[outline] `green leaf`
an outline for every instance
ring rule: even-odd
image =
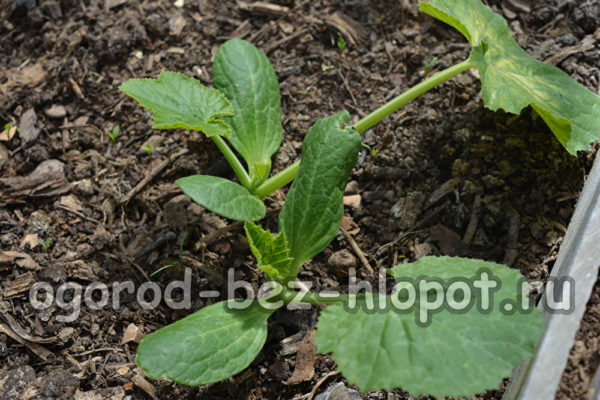
[[[289,251],[285,234],[282,232],[277,235],[273,235],[272,233],[251,222],[245,222],[245,230],[252,252],[257,259],[259,268],[263,270],[270,278],[280,283],[285,284],[295,278],[299,268],[292,266],[292,259],[289,255]]]
[[[179,383],[192,386],[213,383],[230,377],[246,368],[261,350],[267,337],[267,319],[270,314],[255,304],[244,310],[230,310],[227,306],[232,304],[234,300],[227,302],[220,302],[204,308],[143,338],[138,348],[136,362],[139,367],[143,369],[146,375],[152,379],[167,378]]]
[[[359,300],[360,308],[352,312],[347,311],[348,303],[339,303],[329,307],[322,313],[317,328],[316,343],[320,353],[333,352],[333,358],[347,379],[364,390],[402,388],[414,395],[429,394],[435,397],[450,396],[468,396],[498,387],[502,379],[511,375],[512,369],[520,362],[531,357],[543,329],[543,318],[539,310],[518,311],[511,314],[504,311],[507,302],[514,305],[522,301],[529,303],[528,299],[521,296],[519,283],[523,277],[517,271],[501,265],[478,260],[444,257],[425,257],[414,263],[396,266],[390,271],[402,287],[417,283],[416,293],[423,293],[421,300],[416,302],[414,308],[402,311],[399,307],[393,307],[392,296],[362,296]],[[418,283],[421,278],[426,282],[441,281],[440,293],[448,294],[453,282],[470,282],[475,277],[482,277],[486,272],[491,281],[500,282],[499,287],[491,292],[491,306],[486,310],[481,306],[483,302],[482,292],[470,285],[472,297],[468,308],[461,311],[446,306],[431,315],[430,324],[423,325],[418,318],[420,308],[433,299],[424,288],[419,292]],[[385,312],[368,308],[369,300],[384,300]],[[403,295],[407,305],[406,289],[396,292]]]
[[[187,195],[195,202],[209,210],[219,215],[235,220],[249,221],[262,219],[266,213],[265,207],[262,201],[257,197],[252,194],[244,187],[234,182],[223,178],[205,175],[194,175],[179,179],[175,182],[182,190]]]
[[[600,97],[578,83],[558,68],[540,62],[527,54],[514,40],[505,20],[485,6],[480,0],[432,0],[427,3],[420,3],[419,8],[423,11],[459,30],[468,40],[473,49],[469,60],[479,69],[482,83],[482,94],[486,107],[494,110],[501,109],[516,114],[529,105],[541,116],[560,142],[573,155],[579,150],[587,150],[591,142],[600,139]]]
[[[232,116],[232,108],[223,94],[217,90],[203,86],[199,81],[176,72],[164,71],[159,74],[158,79],[130,79],[119,87],[121,91],[138,101],[140,105],[153,112],[153,129],[169,129],[180,128],[204,132],[208,136],[229,136],[231,128],[219,117]]]
[[[228,139],[233,146],[247,162],[252,178],[259,181],[263,180],[268,174],[271,164],[271,157],[278,149],[282,140],[281,110],[279,86],[276,75],[267,57],[261,51],[251,44],[243,40],[235,39],[226,42],[218,48],[213,67],[213,77],[214,85],[225,94],[233,106],[234,114],[228,121],[234,129]],[[254,166],[261,163],[260,167]],[[264,170],[266,165],[266,174]]]
[[[336,235],[343,215],[343,192],[353,167],[356,163],[360,146],[360,136],[355,129],[344,125],[350,122],[349,114],[345,111],[317,121],[305,138],[302,150],[302,158],[297,175],[289,191],[279,218],[280,231],[285,233],[295,265],[300,265],[324,249]]]

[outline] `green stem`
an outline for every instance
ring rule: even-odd
[[[212,136],[211,138],[220,150],[234,171],[240,182],[244,187],[249,188],[251,185],[251,180],[249,175],[245,168],[235,154],[227,144],[224,139],[220,136]]]
[[[274,297],[280,300],[287,304],[302,304],[325,305],[333,304],[345,301],[347,300],[349,296],[345,294],[337,294],[333,296],[322,295],[318,293],[301,293],[285,288],[281,285],[282,292]],[[300,296],[297,300],[297,298],[300,293]]]
[[[289,183],[294,180],[300,165],[300,162],[296,162],[289,166],[275,175],[268,179],[260,185],[254,190],[254,194],[259,197],[263,198]]]
[[[375,125],[400,108],[421,95],[458,74],[474,67],[470,61],[466,60],[433,75],[390,101],[357,122],[355,129],[361,134]],[[298,161],[277,174],[268,179],[255,189],[254,193],[258,196],[262,198],[274,192],[284,186],[293,181],[298,171],[300,162]]]
[[[409,102],[442,83],[462,72],[463,72],[475,66],[470,61],[469,59],[435,74],[421,82],[407,91],[401,94],[360,120],[354,127],[361,134]]]

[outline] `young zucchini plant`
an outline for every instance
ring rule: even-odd
[[[222,178],[200,175],[179,179],[177,183],[195,202],[227,218],[247,221],[244,228],[252,251],[271,285],[271,294],[264,299],[244,301],[231,299],[208,306],[175,323],[146,336],[139,345],[136,363],[152,378],[165,377],[186,385],[203,385],[226,379],[247,367],[259,353],[267,338],[267,319],[275,309],[291,303],[330,305],[322,313],[317,326],[316,342],[319,352],[330,353],[347,379],[364,390],[402,388],[415,395],[423,393],[439,396],[467,396],[496,387],[502,378],[509,376],[513,367],[532,354],[544,323],[540,312],[531,308],[519,289],[523,279],[519,272],[497,264],[478,260],[444,257],[424,257],[413,263],[399,265],[387,271],[398,283],[391,295],[367,293],[330,297],[308,292],[298,296],[292,285],[303,263],[322,251],[336,235],[343,214],[342,193],[360,148],[360,134],[408,102],[463,71],[477,67],[482,81],[482,97],[487,108],[515,113],[530,105],[541,117],[569,153],[575,154],[600,137],[600,98],[558,69],[532,59],[513,39],[504,19],[484,6],[480,0],[432,0],[419,6],[421,10],[461,31],[473,48],[468,59],[428,78],[351,126],[349,114],[344,111],[316,122],[303,141],[302,160],[270,177],[271,157],[281,144],[280,100],[276,76],[265,55],[243,40],[229,40],[218,49],[213,67],[214,89],[176,72],[162,72],[157,79],[133,79],[123,84],[120,89],[153,112],[153,127],[159,129],[181,128],[203,132],[215,142],[237,175],[240,184]],[[266,215],[262,198],[293,181],[279,217],[279,232],[276,236],[253,223]],[[487,301],[483,290],[457,296],[452,283],[472,281],[485,275],[492,277],[493,302]],[[467,307],[459,314],[450,306],[433,309],[433,299],[441,296]],[[402,307],[414,299],[412,308]],[[233,149],[245,160],[244,166]]]

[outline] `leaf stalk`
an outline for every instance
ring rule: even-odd
[[[382,106],[360,120],[355,125],[355,129],[361,134],[375,125],[391,114],[399,109],[411,101],[444,82],[461,73],[476,66],[468,59],[462,62],[437,73],[426,79]],[[254,190],[254,194],[263,198],[281,188],[294,180],[299,168],[300,161],[298,161],[268,179],[260,185]]]
[[[221,136],[212,136],[211,138],[220,150],[234,171],[240,182],[243,186],[249,189],[251,186],[251,179],[246,169],[238,158],[232,150]]]

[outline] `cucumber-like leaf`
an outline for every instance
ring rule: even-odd
[[[227,302],[219,302],[196,312],[143,338],[137,350],[136,364],[152,379],[167,378],[179,383],[192,386],[213,383],[228,378],[244,369],[253,361],[264,345],[267,335],[267,319],[270,314],[257,304],[253,304],[244,310],[236,310],[227,307]]]
[[[345,303],[337,303],[323,311],[317,326],[316,343],[320,353],[331,353],[339,368],[347,379],[365,391],[379,389],[389,390],[400,387],[414,395],[429,394],[435,397],[452,396],[468,396],[498,387],[502,379],[509,376],[515,366],[532,355],[543,328],[543,316],[538,310],[507,312],[509,303],[515,307],[522,302],[529,303],[521,297],[520,284],[523,278],[518,271],[501,265],[478,260],[446,257],[424,257],[414,263],[395,266],[390,272],[398,281],[415,283],[420,279],[439,282],[445,295],[452,290],[451,282],[458,281],[468,282],[485,274],[499,284],[492,292],[490,306],[485,310],[478,306],[485,304],[482,294],[471,284],[470,308],[460,311],[446,307],[432,314],[429,325],[419,323],[415,312],[394,307],[390,296],[371,297],[375,304],[383,299],[388,311],[368,310],[368,296],[362,296],[355,311],[348,311]],[[419,297],[415,296],[417,310]]]
[[[232,115],[232,108],[224,95],[216,89],[208,88],[203,85],[197,80],[176,72],[164,71],[159,74],[158,79],[131,79],[121,85],[118,89],[139,102],[141,106],[153,112],[153,129],[169,129],[180,128],[199,131],[204,133],[208,136],[226,136],[230,134],[231,128],[220,118]]]
[[[257,259],[259,268],[263,270],[270,278],[280,283],[285,284],[295,278],[298,272],[298,268],[292,265],[292,259],[289,255],[289,250],[284,232],[274,235],[270,232],[251,222],[246,222],[245,227],[246,235],[248,239],[252,252]]]
[[[205,175],[194,175],[178,179],[175,183],[195,202],[209,210],[219,215],[235,220],[250,221],[262,219],[266,215],[266,210],[262,201],[257,197],[252,194],[244,187],[234,182],[223,178]]]
[[[360,146],[360,136],[353,127],[343,126],[351,121],[348,112],[344,111],[317,121],[307,135],[303,143],[302,158],[297,176],[290,189],[279,217],[279,231],[285,233],[295,265],[300,265],[324,249],[337,234],[343,214],[343,191],[357,159]]]
[[[240,153],[247,163],[253,180],[260,182],[268,176],[271,164],[271,157],[277,150],[281,144],[283,132],[281,122],[280,92],[276,74],[265,54],[251,44],[241,39],[232,39],[220,46],[215,57],[213,68],[213,77],[214,85],[226,95],[234,108],[234,115],[227,119],[233,129],[228,139],[236,150]]]
[[[519,114],[524,107],[529,105],[540,115],[563,146],[573,155],[580,150],[587,150],[590,144],[600,138],[600,97],[557,68],[538,61],[526,53],[513,38],[506,22],[503,17],[489,9],[479,0],[433,0],[419,5],[421,10],[459,30],[468,40],[472,47],[470,60],[479,70],[482,83],[482,94],[486,107],[492,110],[502,109],[510,113]]]

